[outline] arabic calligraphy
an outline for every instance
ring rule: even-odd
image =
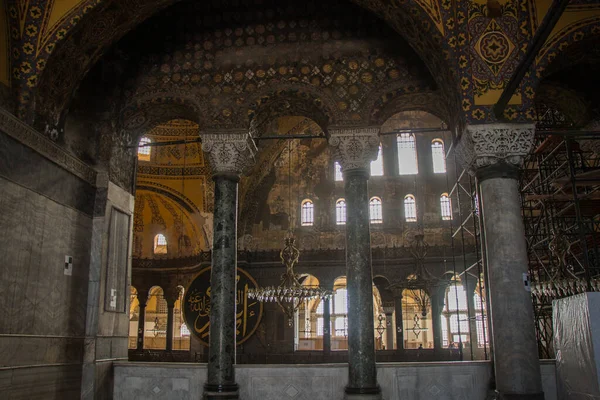
[[[203,345],[208,346],[208,342],[210,323],[211,295],[210,278],[210,266],[199,272],[189,286],[185,293],[184,301],[183,314],[185,322],[188,328],[200,341]],[[245,271],[238,267],[237,272],[236,307],[236,341],[238,345],[247,340],[255,331],[259,323],[262,316],[262,303],[248,298],[248,290],[251,288],[257,288],[258,286],[255,280]]]

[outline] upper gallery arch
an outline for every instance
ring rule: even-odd
[[[210,125],[227,125],[242,112],[241,107],[253,93],[264,86],[287,82],[299,82],[318,87],[335,100],[336,106],[348,118],[362,117],[358,111],[368,91],[384,81],[404,81],[416,87],[430,88],[436,85],[429,72],[439,69],[422,61],[422,49],[434,50],[439,40],[433,23],[421,22],[408,26],[388,20],[405,40],[400,40],[394,32],[371,13],[344,0],[309,1],[300,5],[296,2],[254,1],[236,2],[226,1],[200,2],[184,1],[158,12],[174,0],[108,1],[83,17],[77,27],[61,41],[47,61],[38,85],[35,106],[39,121],[59,123],[77,87],[92,65],[105,53],[108,46],[137,26],[126,38],[113,47],[129,58],[126,89],[122,92],[126,102],[140,95],[180,87],[196,90],[206,102],[204,106],[213,121]],[[379,12],[380,5],[358,2],[363,7]],[[408,0],[396,7],[421,7]],[[412,12],[410,19],[429,18],[427,14],[417,15]],[[432,29],[414,30],[423,23]],[[155,12],[154,17],[140,24]]]

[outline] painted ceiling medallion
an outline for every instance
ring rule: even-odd
[[[506,34],[502,31],[502,27],[493,19],[488,25],[475,46],[476,51],[485,62],[493,74],[497,76],[508,59],[515,49],[515,45]]]

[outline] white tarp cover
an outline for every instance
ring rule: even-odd
[[[597,371],[597,364],[600,360],[595,353],[600,351],[600,301],[600,293],[587,293],[553,301],[554,340],[556,359],[557,386],[559,399],[564,400],[583,400],[600,399],[600,389]],[[590,318],[590,309],[592,314],[596,316],[596,322]]]

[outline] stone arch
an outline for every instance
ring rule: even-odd
[[[287,116],[297,116],[302,115],[314,120],[324,132],[329,125],[337,121],[341,117],[336,112],[336,106],[334,101],[330,96],[310,85],[301,83],[278,83],[275,88],[268,86],[251,97],[245,106],[247,118],[246,122],[252,132],[260,137],[260,129],[263,123],[269,119]]]
[[[436,91],[432,91],[416,93],[407,93],[403,94],[396,91],[392,91],[379,96],[370,103],[369,114],[369,120],[371,125],[382,125],[394,115],[406,111],[423,111],[433,115],[446,122],[452,128],[456,128],[458,115],[454,114],[450,114],[450,112],[444,105],[444,100],[440,92]]]
[[[205,122],[202,113],[202,108],[194,97],[180,91],[175,92],[168,92],[146,96],[139,98],[125,106],[119,114],[119,124],[118,129],[121,135],[123,135],[136,144],[142,135],[160,124],[179,119],[189,120],[196,123],[201,126]]]
[[[136,0],[102,1],[93,10],[82,16],[78,24],[65,34],[65,38],[57,43],[46,63],[37,85],[32,114],[39,116],[41,120],[52,121],[57,125],[76,89],[89,70],[105,53],[109,47],[150,17],[166,7],[179,2],[179,0],[148,0],[141,2]],[[447,60],[448,52],[443,46],[444,28],[441,22],[442,12],[438,3],[434,1],[432,6],[424,6],[419,0],[395,1],[390,5],[381,0],[376,1],[354,0],[353,3],[374,14],[381,17],[402,36],[424,61],[444,93],[449,95],[453,104],[459,102],[456,80]]]
[[[545,78],[552,74],[584,62],[593,62],[598,63],[600,60],[600,17],[596,16],[578,21],[568,25],[548,39],[538,54],[535,66],[535,81],[536,87]]]

